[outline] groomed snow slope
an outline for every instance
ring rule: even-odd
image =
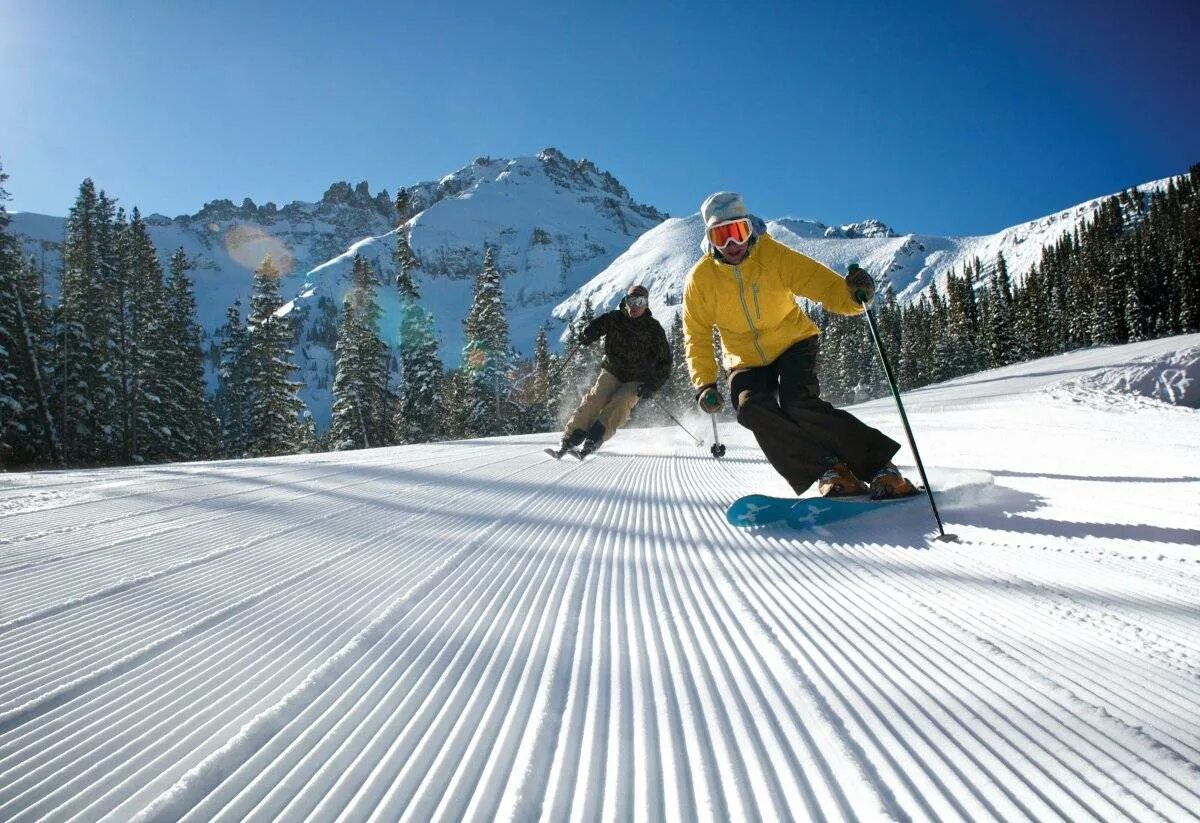
[[[995,485],[944,501],[942,515],[961,543],[933,542],[928,506],[875,511],[824,534],[734,530],[724,522],[724,506],[745,491],[786,492],[744,431],[722,416],[728,455],[718,462],[678,429],[624,430],[588,463],[553,462],[540,452],[550,435],[263,460],[0,476],[0,820],[100,820],[752,819],[1195,820],[1200,799],[1200,412],[1128,394],[1135,381],[1105,378],[1165,364],[1196,376],[1200,335],[1050,358],[914,392],[904,398],[931,478],[986,471]],[[861,417],[903,439],[891,400],[856,407]]]

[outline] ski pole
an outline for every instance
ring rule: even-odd
[[[726,446],[720,442],[718,432],[716,418],[716,414],[710,414],[710,419],[712,423],[713,431],[713,444],[710,450],[714,458],[721,458],[726,452]]]
[[[547,378],[548,383],[553,382],[562,373],[569,361],[574,355],[578,348],[578,344],[569,350],[553,373],[548,373]],[[537,376],[537,372],[534,371],[518,380],[510,386],[510,389],[515,389],[523,385],[531,379]]]
[[[565,369],[568,363],[580,348],[579,344],[574,344],[559,364],[553,374],[548,375],[547,382],[552,382],[558,378]]]
[[[703,445],[703,440],[695,435],[674,416],[666,407],[659,403],[657,399],[653,399],[654,404],[664,413],[680,428],[688,434],[692,439],[696,441],[697,445]]]
[[[897,405],[909,445],[911,449],[935,519],[940,535],[937,539],[947,541],[957,541],[956,535],[947,535],[938,511],[930,483],[927,478],[901,398],[896,381],[877,329],[875,319],[866,301],[866,296],[861,290],[853,296],[863,307],[873,341],[894,398]]]

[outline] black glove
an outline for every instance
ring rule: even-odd
[[[853,299],[859,303],[871,303],[875,294],[875,283],[870,274],[855,263],[851,263],[848,268],[848,272],[845,279],[848,288]]]
[[[724,398],[718,390],[715,383],[709,383],[699,389],[695,395],[699,409],[703,412],[709,414],[717,413],[722,409],[724,402]]]
[[[589,346],[596,341],[599,337],[590,337],[586,335],[581,335],[579,339],[579,343],[584,346]]]
[[[651,399],[660,387],[658,385],[648,382],[644,382],[639,384],[637,391],[637,396],[642,399]]]

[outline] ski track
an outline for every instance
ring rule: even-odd
[[[690,444],[664,449],[644,433],[629,430],[584,463],[548,461],[535,438],[100,473],[55,473],[0,488],[0,820],[63,820],[852,820],[1192,820],[1200,801],[1200,572],[1113,541],[1064,552],[999,528],[963,526],[964,543],[926,543],[928,511],[865,515],[830,533],[730,529],[723,507],[767,470],[746,434],[735,434],[723,461]],[[943,514],[955,531],[952,499]]]

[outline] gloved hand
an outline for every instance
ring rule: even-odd
[[[586,335],[581,334],[578,341],[581,345],[585,346],[589,346],[593,343],[599,338],[595,337],[590,337]]]
[[[660,387],[649,382],[644,382],[639,384],[637,391],[637,396],[642,399],[651,399]]]
[[[703,412],[709,414],[717,413],[722,409],[724,402],[724,398],[718,390],[715,383],[710,383],[700,388],[695,395],[699,409]]]
[[[859,303],[872,303],[875,293],[875,283],[870,274],[855,263],[851,263],[848,268],[848,272],[845,279],[848,288],[853,299]]]

